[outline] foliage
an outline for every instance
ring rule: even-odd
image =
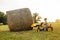
[[[3,21],[4,12],[3,14],[3,12],[0,12],[0,23],[4,22]]]
[[[0,12],[0,23],[3,23],[5,25],[7,23],[7,19],[6,14],[5,14],[2,12]]]
[[[0,17],[3,17],[4,15],[4,13],[2,12],[0,12]]]
[[[38,13],[34,13],[33,16],[34,23],[36,23],[36,18],[38,15]]]
[[[4,15],[3,20],[3,24],[6,25],[7,23],[7,17],[8,16]]]

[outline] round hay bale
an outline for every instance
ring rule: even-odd
[[[23,9],[18,9],[5,12],[7,13],[7,19],[8,25],[10,29],[10,31],[16,31],[27,30],[31,30],[32,29],[31,26],[32,22],[33,24],[32,16],[30,10],[27,8],[21,8]]]

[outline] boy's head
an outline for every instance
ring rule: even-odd
[[[46,25],[45,23],[44,25]]]

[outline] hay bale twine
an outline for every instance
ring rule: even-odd
[[[32,29],[31,26],[32,22],[33,24],[32,16],[30,10],[27,8],[21,8],[23,9],[18,9],[5,12],[7,13],[7,19],[8,25],[10,29],[10,31],[16,31],[27,30],[31,30]]]

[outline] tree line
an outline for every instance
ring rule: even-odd
[[[1,12],[0,13],[0,23],[4,23],[2,24],[5,25],[7,24],[7,15],[5,13]],[[33,13],[33,19],[36,24],[36,17],[40,14],[37,13]],[[60,20],[56,19],[56,22],[60,22]],[[38,19],[41,19],[41,16],[39,16]]]

